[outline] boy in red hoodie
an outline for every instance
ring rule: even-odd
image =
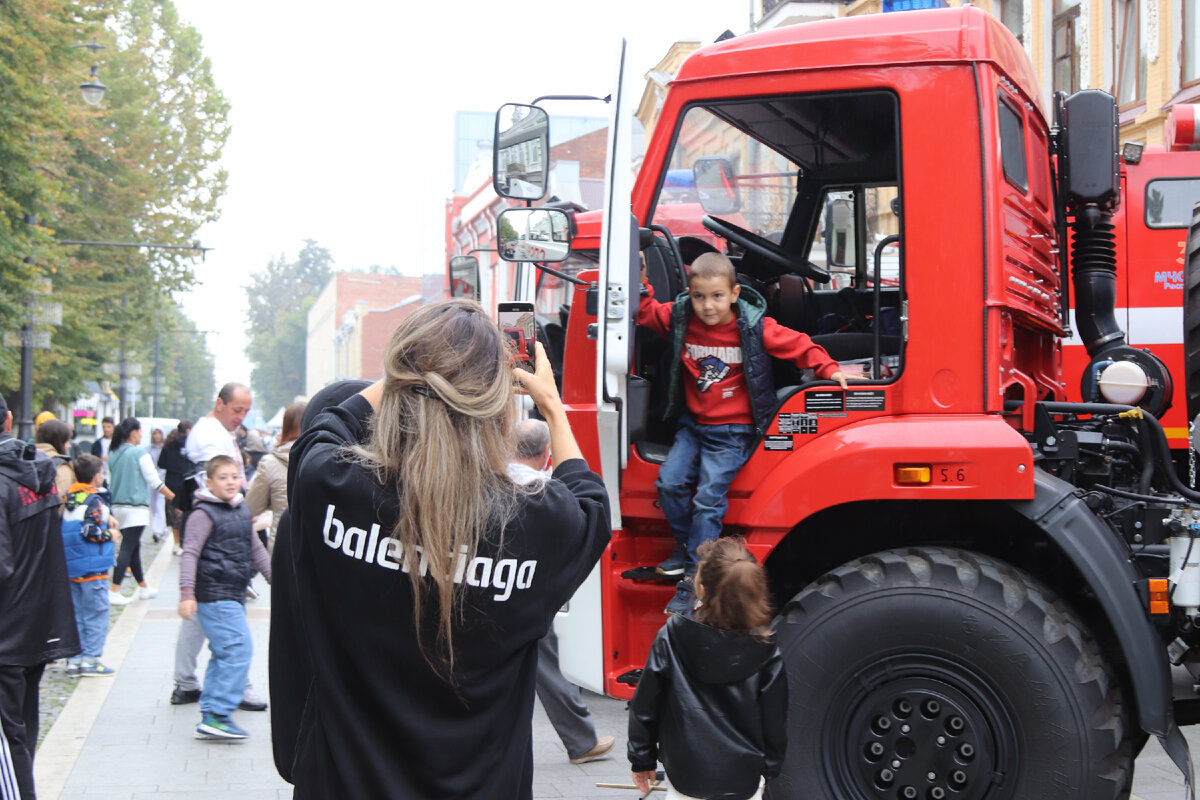
[[[696,570],[698,546],[719,537],[726,508],[728,488],[770,422],[775,410],[775,389],[771,374],[771,358],[784,359],[803,369],[813,369],[818,378],[837,381],[845,390],[847,377],[825,351],[805,334],[785,327],[765,315],[766,302],[755,290],[737,284],[733,264],[724,254],[706,253],[695,260],[688,274],[688,291],[667,304],[654,301],[652,290],[640,301],[637,322],[673,342],[674,353],[668,395],[668,417],[685,407],[674,442],[656,481],[660,503],[677,542],[674,553],[656,568],[661,575],[684,575],[665,611],[674,614],[692,610],[696,602],[691,578]]]

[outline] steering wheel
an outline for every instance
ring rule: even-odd
[[[773,263],[787,272],[799,274],[815,282],[823,284],[831,282],[830,273],[805,259],[799,258],[785,250],[777,244],[730,222],[706,214],[701,221],[704,227],[719,236],[733,242]]]

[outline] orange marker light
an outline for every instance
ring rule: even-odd
[[[1153,578],[1148,580],[1149,598],[1149,612],[1152,614],[1165,614],[1169,613],[1169,586],[1168,579],[1162,578]]]
[[[894,482],[899,485],[926,485],[932,482],[932,467],[928,465],[902,465],[896,464],[894,468]]]

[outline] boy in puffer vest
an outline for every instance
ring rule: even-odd
[[[68,658],[67,674],[83,676],[112,676],[116,671],[100,662],[107,636],[110,606],[107,576],[114,563],[114,535],[118,536],[116,519],[110,515],[110,500],[108,491],[102,487],[104,481],[103,462],[97,457],[85,453],[76,460],[74,470],[77,481],[70,486],[64,499],[64,509],[61,528],[71,593],[82,651],[80,655]]]
[[[225,455],[217,455],[206,463],[206,488],[195,492],[193,510],[186,523],[180,567],[180,601],[177,612],[185,619],[197,618],[209,642],[211,654],[200,699],[202,718],[195,731],[195,738],[213,740],[242,740],[249,734],[232,721],[230,714],[241,702],[252,655],[252,642],[244,605],[247,585],[255,569],[271,582],[270,558],[260,539],[253,533],[251,515],[240,492],[240,479],[237,462]]]
[[[693,581],[699,546],[720,536],[727,505],[727,491],[758,439],[765,433],[777,407],[771,358],[786,360],[803,369],[813,369],[819,379],[836,381],[846,390],[847,378],[835,361],[807,335],[781,325],[766,315],[766,300],[750,287],[739,286],[731,260],[716,252],[700,255],[690,267],[687,290],[669,303],[656,302],[643,274],[644,293],[638,310],[637,323],[670,340],[673,350],[666,409],[668,419],[683,410],[674,442],[656,481],[660,504],[676,540],[675,552],[657,567],[658,574],[683,577],[664,613],[692,612],[696,605]]]

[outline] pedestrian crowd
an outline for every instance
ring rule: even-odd
[[[141,568],[140,545],[145,533],[162,542],[170,530],[179,564],[179,624],[171,704],[199,704],[196,738],[224,742],[247,738],[233,712],[268,709],[248,679],[254,647],[244,608],[257,573],[273,586],[269,664],[273,756],[296,798],[475,797],[530,798],[532,782],[532,707],[537,695],[573,764],[608,757],[616,738],[598,735],[579,690],[560,674],[553,618],[592,571],[611,536],[608,490],[582,457],[541,344],[532,371],[512,368],[503,336],[477,303],[453,300],[421,307],[399,324],[387,349],[381,381],[341,381],[286,409],[277,443],[242,425],[254,401],[247,386],[226,383],[207,415],[146,439],[137,419],[105,420],[90,453],[71,455],[70,428],[52,417],[41,420],[34,445],[11,437],[11,416],[0,397],[0,800],[34,797],[32,763],[38,728],[37,687],[46,664],[64,658],[69,675],[111,676],[102,659],[110,607],[156,596]],[[740,541],[688,531],[683,501],[674,527],[678,551],[660,568],[685,575],[686,582],[656,638],[630,707],[628,752],[634,784],[647,795],[663,763],[669,798],[751,798],[778,772],[785,748],[786,676],[768,627],[771,614],[764,570]],[[537,419],[519,421],[517,394],[528,395]],[[202,681],[196,663],[206,640],[211,656]],[[131,597],[120,592],[128,570],[136,586]]]

